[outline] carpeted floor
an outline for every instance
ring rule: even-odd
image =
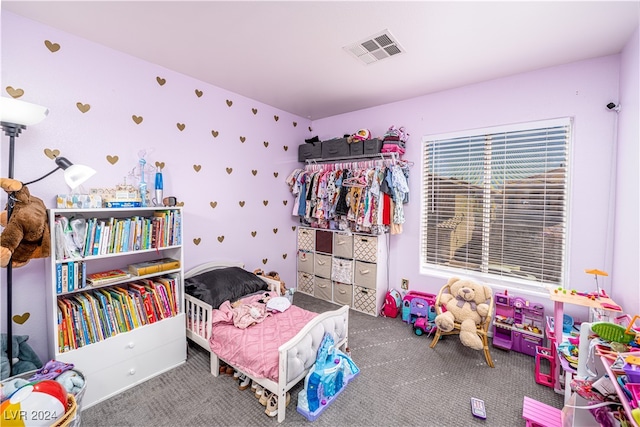
[[[487,366],[482,352],[464,348],[456,336],[446,337],[433,349],[428,348],[432,337],[416,336],[409,325],[399,319],[377,318],[351,310],[349,344],[354,361],[360,369],[360,373],[313,424],[319,426],[473,426],[512,427],[526,425],[521,416],[523,396],[528,396],[558,408],[562,407],[562,397],[550,388],[536,384],[534,378],[534,357],[491,348],[495,369]],[[81,415],[81,426],[252,426],[277,425],[277,418],[268,417],[250,389],[241,391],[230,376],[212,377],[209,372],[209,353],[189,342],[187,363],[83,411]],[[291,390],[291,399],[283,426],[313,425],[296,411],[297,395],[303,387],[301,383]],[[334,305],[297,292],[293,303],[316,312],[336,309]],[[483,420],[472,417],[470,409],[470,397],[484,399],[488,418]]]

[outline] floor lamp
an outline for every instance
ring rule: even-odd
[[[4,132],[9,138],[9,149],[8,178],[14,178],[14,167],[15,139],[28,126],[36,124],[43,120],[48,115],[48,108],[10,98],[0,97],[0,124]],[[75,165],[63,157],[55,157],[57,168],[39,178],[24,184],[25,185],[37,182],[47,177],[60,169],[64,170],[65,180],[72,189],[80,185],[96,173],[92,168],[81,165]],[[13,365],[12,320],[12,264],[10,259],[6,268],[7,308],[7,355],[9,362],[10,376],[12,375]],[[12,194],[9,194],[7,205],[7,223],[11,216],[14,205]]]

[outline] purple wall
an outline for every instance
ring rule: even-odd
[[[313,134],[325,139],[366,127],[379,136],[391,125],[404,125],[411,134],[405,158],[415,163],[411,173],[411,201],[407,206],[404,233],[391,239],[390,286],[399,288],[401,278],[409,278],[411,289],[435,292],[446,279],[419,270],[420,143],[424,135],[566,116],[573,116],[575,127],[571,165],[571,197],[568,287],[583,288],[592,287],[592,279],[583,273],[584,268],[599,268],[613,273],[603,286],[614,291],[630,313],[640,312],[637,287],[637,242],[638,194],[628,177],[638,179],[638,33],[622,54],[522,74],[312,122],[308,120],[37,23],[7,12],[2,14],[2,96],[8,96],[7,87],[25,90],[20,99],[50,107],[50,117],[25,131],[17,140],[16,177],[27,181],[54,168],[44,149],[57,149],[73,162],[91,165],[99,172],[85,187],[115,186],[136,166],[138,150],[148,149],[150,163],[164,162],[165,195],[175,195],[185,206],[185,268],[213,259],[243,261],[248,269],[278,270],[289,287],[295,285],[295,218],[290,216],[292,199],[284,180],[297,164],[297,145]],[[31,335],[30,343],[42,358],[47,358],[44,305],[44,260],[32,260],[28,266],[14,270],[14,314],[30,313],[28,322],[13,325],[14,333]],[[617,116],[604,107],[619,98],[624,108],[619,116],[617,210],[607,209]],[[53,207],[54,194],[69,192],[60,174],[31,186],[32,192]],[[616,284],[622,274],[636,286],[633,300],[628,300]],[[7,144],[1,144],[0,176],[7,176]],[[607,222],[616,213],[616,239],[607,240]],[[608,243],[615,248],[615,267],[605,248]],[[44,41],[60,44],[60,50],[51,53]],[[84,114],[75,105],[80,102],[91,106]],[[629,200],[635,201],[635,208],[621,213]],[[132,114],[144,117],[141,125],[134,124]],[[626,230],[635,225],[636,237],[625,235]],[[167,80],[164,85],[157,84],[157,77]],[[2,286],[3,313],[6,293]],[[119,156],[113,165],[107,159]],[[635,242],[635,252],[627,247]],[[4,313],[0,319],[6,330]],[[181,132],[177,123],[186,125]]]
[[[616,129],[616,114],[605,107],[609,101],[617,101],[619,92],[620,56],[614,55],[521,74],[316,121],[312,125],[321,139],[352,132],[360,128],[369,128],[375,136],[382,135],[389,125],[405,126],[411,136],[404,159],[415,162],[410,179],[411,201],[405,208],[404,234],[391,237],[390,287],[400,288],[401,278],[408,278],[412,289],[434,292],[444,284],[446,277],[433,272],[421,272],[419,257],[420,229],[421,143],[423,136],[470,129],[568,116],[574,118],[574,133],[571,153],[570,174],[571,196],[570,200],[568,256],[569,262],[566,287],[592,291],[593,279],[584,273],[585,268],[598,268],[613,273],[611,261],[606,252],[608,220],[614,213],[609,202],[611,168],[615,161],[627,163],[630,170],[637,161],[637,146],[635,157],[612,159]],[[625,309],[632,313],[638,312],[637,298],[632,303],[625,300]],[[567,308],[568,312],[580,318],[586,318],[586,311]],[[494,282],[496,291],[508,288],[510,283]],[[610,292],[613,275],[604,281],[604,288]],[[543,302],[549,311],[553,306],[543,297]],[[522,291],[511,289],[512,293],[523,295]],[[527,295],[536,300],[542,296]],[[637,92],[637,72],[635,86]]]
[[[73,162],[92,166],[99,172],[83,187],[114,187],[137,165],[139,150],[148,149],[148,163],[164,162],[164,195],[174,195],[184,204],[185,224],[185,269],[210,260],[242,261],[248,269],[276,270],[290,287],[295,285],[295,219],[290,215],[292,199],[284,178],[297,166],[297,145],[310,135],[310,121],[102,46],[9,13],[2,13],[2,96],[8,96],[7,86],[25,91],[19,99],[49,107],[51,113],[44,121],[27,129],[16,141],[15,177],[24,181],[34,179],[56,167],[43,151],[56,149]],[[33,260],[25,267],[14,270],[13,314],[31,314],[27,322],[13,325],[13,333],[30,335],[30,345],[46,359],[45,306],[44,260]],[[30,186],[31,193],[43,199],[48,207],[55,207],[55,194],[70,192],[59,172],[43,181]],[[0,168],[1,176],[7,176],[8,142],[3,134]],[[6,330],[5,306],[6,290],[2,285],[2,329]],[[48,41],[61,47],[52,53],[44,43]],[[91,106],[84,114],[75,105],[80,102]],[[140,125],[133,122],[132,115],[144,117]],[[6,202],[6,194],[0,193],[2,207]],[[157,77],[165,80],[164,86],[158,83]],[[186,125],[179,131],[177,123]],[[203,91],[199,98],[195,90]]]

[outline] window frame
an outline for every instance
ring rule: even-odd
[[[513,288],[533,295],[538,294],[547,294],[549,288],[562,286],[565,282],[569,269],[569,258],[570,226],[569,222],[571,207],[571,168],[573,148],[574,122],[573,117],[562,117],[557,118],[471,129],[423,136],[422,140],[420,164],[422,169],[420,187],[420,202],[419,249],[418,253],[420,273],[426,275],[445,278],[454,276],[465,277],[509,288]],[[428,198],[429,185],[425,180],[428,172],[427,157],[427,151],[432,142],[460,138],[476,139],[502,133],[534,130],[554,127],[567,127],[567,133],[565,144],[565,169],[564,206],[564,240],[562,244],[562,265],[559,272],[559,284],[541,281],[539,282],[501,274],[489,273],[459,267],[449,266],[427,262],[427,223],[429,196]]]

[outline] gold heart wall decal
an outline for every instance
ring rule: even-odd
[[[239,203],[240,207],[244,207],[245,205],[245,201],[239,201]]]
[[[232,101],[227,99],[226,102],[226,104],[229,106],[227,107],[231,107],[233,103]]]
[[[269,200],[263,200],[263,205],[266,206],[267,206],[269,202],[267,201]]]
[[[89,111],[90,109],[90,105],[88,104],[84,104],[80,102],[77,102],[76,107],[83,113],[85,113]]]
[[[296,226],[292,226],[292,230],[295,231],[296,231]]]
[[[193,242],[195,245],[199,245],[201,242],[201,238],[195,238],[194,237]]]
[[[163,169],[165,167],[165,163],[163,162],[156,161],[155,164],[156,168],[161,169]]]
[[[288,149],[289,147],[285,145],[286,146],[283,146],[284,151],[288,151]]]
[[[297,122],[294,121],[293,123],[293,127],[297,127]]]
[[[185,129],[185,124],[181,123],[177,123],[176,125],[179,130],[182,131]]]
[[[203,91],[196,89],[195,88],[195,93],[197,97],[201,97],[203,95]]]
[[[268,147],[269,143],[268,141],[264,141],[263,143],[266,149]]]
[[[232,173],[233,169],[231,167],[227,167],[226,170],[227,173],[230,174]]]
[[[197,172],[199,172],[201,169],[201,165],[194,164],[193,167],[193,169]]]
[[[252,111],[254,115],[256,115],[258,111],[256,108],[252,108]]]
[[[221,244],[224,240],[225,236],[223,235],[219,236],[218,235],[217,239]]]
[[[178,202],[177,201],[176,206],[181,207],[185,206],[184,205],[184,201],[180,202]]]
[[[274,172],[273,174],[275,178],[277,178],[279,174],[278,172]]]
[[[255,237],[257,233],[256,231],[252,231],[251,233],[252,237]]]
[[[242,136],[240,136],[240,140],[243,144],[246,140],[246,137]]]
[[[256,170],[252,170],[253,177],[254,176],[256,176],[258,171]]]
[[[215,209],[217,206],[218,202],[217,201],[214,201],[210,202],[210,204],[211,208]]]
[[[24,90],[19,88],[17,89],[12,88],[14,87],[8,86],[6,88],[7,93],[13,98],[18,98],[24,95]]]
[[[141,116],[132,115],[132,117],[133,121],[137,124],[139,124],[143,121],[143,117]]]
[[[283,204],[285,207],[288,203],[288,200],[283,200]]]
[[[312,128],[309,126],[308,128],[309,132],[312,132]]]
[[[274,234],[277,234],[278,230],[278,228],[274,228],[273,231]]]
[[[277,122],[279,120],[279,116],[275,115],[274,116],[274,120]]]
[[[12,318],[14,322],[21,325],[25,323],[29,318],[30,317],[30,313],[28,312],[26,312],[21,315],[14,315]]]
[[[119,158],[116,154],[115,156],[108,155],[107,154],[106,159],[109,163],[113,165],[118,162]]]
[[[214,130],[211,131],[213,137],[216,138],[218,137],[219,133],[218,131]]]
[[[286,259],[287,258],[287,254],[285,253],[286,254],[282,254],[283,259]]]
[[[52,150],[48,148],[47,148],[43,150],[45,151],[44,152],[47,157],[51,159],[54,159],[60,155],[60,151],[57,149]]]
[[[264,259],[262,259],[263,264],[265,264],[266,265],[268,261],[268,259],[266,258]]]
[[[45,40],[44,43],[48,50],[53,53],[57,52],[60,48],[60,45],[57,43],[52,43],[51,41],[47,40]]]
[[[158,76],[157,78],[156,76],[156,80],[160,86],[162,86],[166,83],[166,79],[162,78]]]

